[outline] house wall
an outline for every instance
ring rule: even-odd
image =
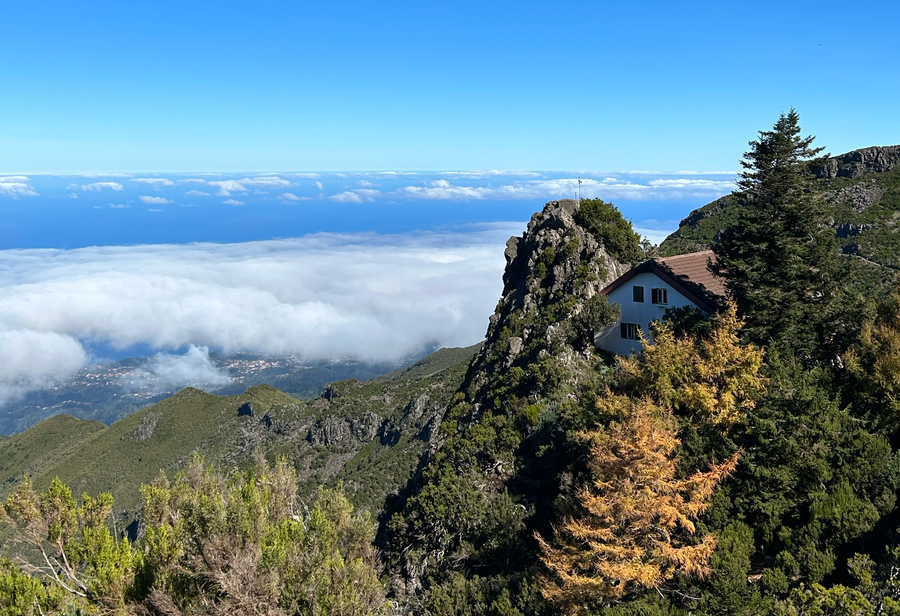
[[[626,339],[621,337],[620,323],[633,323],[638,325],[646,337],[651,338],[649,327],[651,321],[662,318],[666,308],[697,306],[668,284],[651,272],[637,274],[625,283],[608,294],[608,302],[620,304],[621,310],[621,319],[613,325],[602,328],[595,333],[595,346],[622,356],[641,351],[641,344],[639,340]],[[668,289],[668,303],[664,305],[652,304],[652,288]],[[644,303],[633,302],[633,290],[635,286],[644,286]]]

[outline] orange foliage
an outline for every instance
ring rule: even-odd
[[[582,435],[590,444],[590,469],[593,480],[581,489],[578,496],[584,514],[566,520],[557,530],[553,546],[537,535],[542,552],[542,560],[549,573],[542,579],[542,590],[545,597],[569,613],[582,612],[589,603],[620,598],[631,589],[657,587],[677,573],[703,577],[709,573],[708,562],[716,546],[716,538],[709,534],[695,541],[695,520],[707,509],[714,489],[737,465],[739,452],[706,472],[698,472],[686,479],[676,479],[677,459],[671,454],[680,443],[671,413],[656,406],[648,400],[636,401],[617,396],[604,400],[605,406],[618,405],[623,420]]]
[[[713,329],[708,336],[677,338],[665,321],[654,325],[654,344],[644,341],[643,355],[639,358],[622,359],[623,372],[632,379],[635,389],[651,395],[663,405],[671,405],[688,414],[697,414],[711,423],[725,427],[743,421],[746,413],[754,408],[756,396],[765,390],[766,380],[760,372],[763,362],[763,351],[752,345],[742,345],[739,336],[743,322],[737,315],[736,304],[730,303],[726,310],[714,317]]]

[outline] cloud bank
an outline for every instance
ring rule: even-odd
[[[110,189],[114,191],[120,191],[124,190],[123,185],[119,183],[110,181],[104,181],[100,182],[96,182],[81,186],[82,190],[87,191],[101,191],[105,189]]]
[[[231,381],[228,375],[218,369],[210,360],[208,347],[189,345],[187,350],[183,355],[163,353],[158,354],[131,375],[127,386],[131,389],[148,389],[161,392],[179,389],[189,386],[209,389],[229,384]]]
[[[40,196],[33,188],[28,177],[24,176],[0,176],[0,196],[7,196],[16,199],[25,196]]]
[[[172,201],[163,197],[147,196],[139,196],[139,198],[143,203],[151,205],[156,205],[167,204],[172,203]]]
[[[65,378],[88,362],[88,355],[80,342],[69,335],[50,331],[38,331],[30,329],[8,329],[0,332],[0,364],[3,368],[0,378],[0,406],[29,391],[42,388]]]
[[[0,365],[14,367],[0,372],[0,403],[66,376],[90,361],[88,348],[96,342],[124,350],[141,343],[166,352],[195,345],[190,357],[206,356],[201,347],[295,355],[308,359],[332,359],[353,356],[366,360],[396,359],[433,342],[443,346],[469,345],[481,339],[501,289],[504,240],[522,231],[522,224],[498,223],[477,226],[473,232],[390,235],[366,234],[317,234],[300,238],[232,244],[151,245],[54,250],[0,250]],[[151,371],[158,376],[177,372],[161,355]]]
[[[515,199],[520,200],[535,199],[574,198],[577,194],[580,181],[582,193],[585,198],[622,199],[634,201],[683,199],[690,198],[714,198],[732,191],[735,187],[733,181],[692,178],[656,179],[644,183],[616,177],[607,177],[599,179],[570,177],[553,179],[516,181],[512,183],[499,185],[476,186],[452,183],[446,179],[435,180],[418,185],[405,186],[388,195],[404,196],[427,200],[476,200],[491,199],[498,200]],[[347,195],[364,192],[355,190],[328,197],[333,200],[352,201]],[[479,177],[459,173],[453,176],[461,179]]]

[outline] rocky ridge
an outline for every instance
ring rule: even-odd
[[[858,149],[847,153],[829,158],[823,165],[814,167],[813,172],[818,178],[831,179],[839,177],[858,178],[871,173],[885,173],[900,165],[900,145],[893,146],[877,146]]]
[[[863,257],[862,263],[871,266],[865,276],[876,286],[894,284],[894,271],[900,269],[900,162],[900,145],[864,148],[826,159],[824,163],[810,168],[816,178],[814,189],[828,209],[840,247],[845,254]],[[678,229],[661,244],[663,254],[677,254],[705,249],[713,244],[721,231],[736,221],[739,201],[734,193],[722,197],[692,212],[680,222]]]
[[[591,345],[578,344],[575,320],[585,311],[585,302],[626,271],[630,265],[617,263],[609,254],[601,241],[575,221],[579,203],[575,200],[565,199],[549,202],[541,212],[535,213],[522,237],[512,237],[507,241],[505,253],[507,264],[503,277],[504,287],[497,309],[490,318],[484,346],[474,361],[471,371],[477,388],[488,383],[492,358],[503,357],[500,361],[505,370],[522,361],[516,360],[530,349],[542,359],[552,356],[573,370],[580,361],[591,361],[595,352]],[[555,313],[556,319],[548,324],[544,318],[551,312]],[[542,391],[537,387],[531,394],[538,397]],[[476,405],[482,404],[484,400],[478,399]]]
[[[483,591],[490,594],[522,581],[514,571],[531,557],[533,529],[545,523],[556,494],[566,482],[559,479],[568,460],[556,450],[585,404],[592,407],[598,372],[605,363],[592,345],[595,326],[615,315],[598,292],[630,267],[611,258],[603,237],[596,237],[581,220],[577,200],[552,201],[532,217],[524,234],[507,242],[503,293],[489,324],[484,345],[471,364],[464,384],[441,424],[440,436],[432,440],[419,473],[389,524],[381,532],[392,574],[392,591],[408,612],[428,612],[428,605],[464,576],[486,586]]]

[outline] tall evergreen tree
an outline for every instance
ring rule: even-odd
[[[752,141],[741,163],[744,169],[738,181],[740,206],[736,223],[722,232],[714,250],[717,262],[712,266],[714,273],[725,278],[727,287],[746,322],[745,330],[756,343],[766,344],[773,340],[795,351],[802,357],[830,358],[842,347],[846,316],[840,286],[841,266],[837,241],[820,200],[813,192],[811,166],[822,149],[813,147],[814,136],[801,136],[798,111],[781,115],[771,131],[761,131],[757,140]]]

